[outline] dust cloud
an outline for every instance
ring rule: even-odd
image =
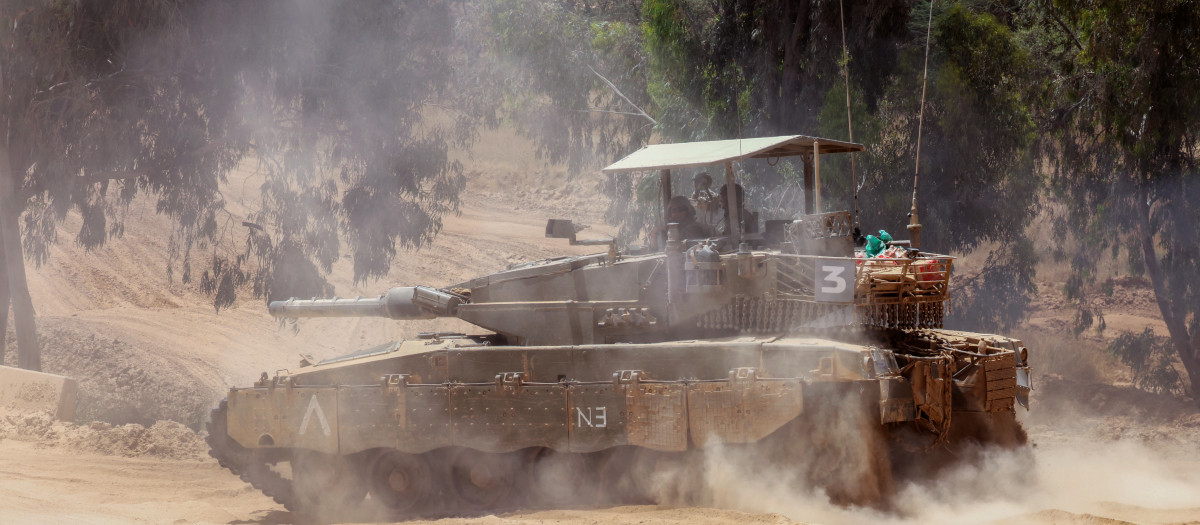
[[[1044,435],[1034,434],[1027,448],[973,447],[961,452],[960,461],[923,479],[898,480],[889,509],[837,504],[829,493],[801,475],[806,461],[778,463],[723,446],[706,452],[704,474],[709,493],[707,500],[698,503],[729,509],[760,513],[776,513],[804,523],[888,523],[893,524],[940,523],[1027,523],[1052,510],[1072,513],[1110,515],[1127,507],[1131,518],[1143,520],[1156,510],[1200,508],[1200,456],[1194,446],[1176,445],[1161,446],[1127,439],[1110,441],[1073,434],[1066,438],[1049,429]],[[819,456],[818,450],[811,450],[807,462]],[[1049,521],[1061,521],[1065,517],[1052,514]],[[844,436],[855,442],[855,435]]]

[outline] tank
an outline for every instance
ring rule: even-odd
[[[798,155],[805,161],[806,209],[789,218],[732,222],[723,236],[683,239],[681,223],[665,224],[666,241],[660,249],[619,247],[612,239],[577,240],[577,227],[569,220],[549,220],[545,234],[572,243],[608,247],[593,255],[559,257],[522,264],[468,281],[440,287],[400,286],[372,298],[294,299],[269,303],[270,314],[282,318],[368,316],[405,320],[455,317],[481,328],[478,334],[432,333],[269,374],[250,386],[233,388],[212,414],[207,439],[215,459],[294,512],[316,516],[360,507],[368,497],[395,519],[548,506],[703,501],[707,466],[714,455],[754,469],[775,469],[820,487],[838,503],[887,505],[897,471],[935,462],[933,451],[972,441],[1021,446],[1026,439],[1015,419],[1016,405],[1028,406],[1030,383],[1027,351],[1019,339],[944,329],[954,258],[918,250],[920,227],[914,213],[910,240],[886,242],[888,250],[871,258],[856,248],[856,229],[850,212],[820,213],[820,155],[861,151],[861,145],[801,135],[649,146],[604,169],[610,173],[649,171],[660,173],[664,208],[671,202],[670,169],[710,165],[725,168],[725,184],[736,184],[735,161]],[[734,210],[743,204],[727,197],[724,206]]]

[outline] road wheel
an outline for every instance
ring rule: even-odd
[[[620,446],[599,453],[597,462],[599,466],[597,470],[603,498],[612,503],[628,505],[646,504],[651,502],[640,494],[631,471],[637,448],[630,446]]]
[[[404,453],[396,450],[390,450],[377,455],[370,468],[369,491],[372,497],[392,512],[400,514],[418,512],[427,506],[433,493],[434,483],[429,465],[423,456]]]
[[[589,468],[588,462],[584,455],[575,453],[561,452],[548,448],[537,448],[530,452],[526,460],[528,468],[528,481],[535,504],[558,506],[590,502],[596,498],[589,498],[586,494],[595,492],[589,485],[593,470]]]
[[[467,505],[476,509],[493,509],[511,503],[520,463],[519,457],[513,454],[487,453],[463,447],[457,451],[450,462],[449,484],[455,495]]]
[[[355,462],[344,456],[329,454],[306,450],[295,450],[291,459],[293,486],[297,500],[305,508],[314,509],[322,515],[337,513],[356,508],[363,500],[367,492],[364,474]]]
[[[636,448],[627,474],[637,497],[657,504],[690,505],[703,500],[706,490],[705,465],[702,451],[696,450],[677,452],[666,452],[643,448]]]

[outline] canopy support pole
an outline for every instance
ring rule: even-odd
[[[807,215],[814,213],[814,192],[813,156],[806,154],[802,156],[803,160],[803,174],[804,196],[804,213]]]
[[[735,247],[740,246],[742,233],[740,220],[741,212],[739,204],[736,197],[737,187],[732,161],[725,162],[726,186],[726,208],[729,212],[727,215],[727,220],[729,227],[729,235],[731,243]]]
[[[671,173],[670,169],[662,169],[660,172],[660,192],[662,200],[662,206],[663,228],[670,222],[669,205],[672,196],[671,177]]]
[[[822,208],[821,203],[821,197],[820,190],[821,186],[820,177],[819,146],[819,141],[813,141],[813,161],[814,183],[813,202],[814,200],[814,209],[813,213],[817,214],[821,213]]]

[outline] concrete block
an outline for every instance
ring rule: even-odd
[[[74,421],[77,396],[77,381],[71,378],[45,373],[0,366],[0,412],[10,412],[25,413],[45,411],[55,415],[59,420]]]

